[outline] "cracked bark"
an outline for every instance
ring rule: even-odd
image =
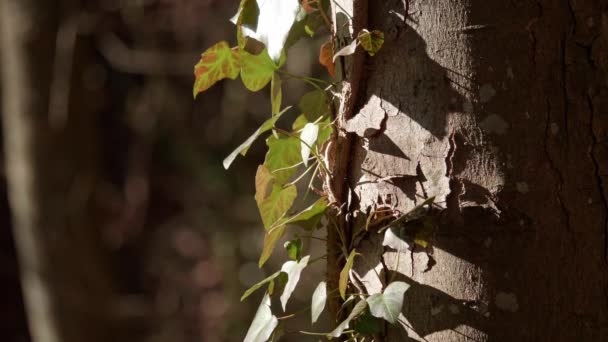
[[[363,211],[381,205],[377,199],[391,198],[395,208],[405,213],[427,196],[435,196],[443,209],[436,233],[431,242],[436,263],[428,272],[429,257],[426,253],[383,251],[380,238],[372,233],[357,249],[371,260],[356,262],[354,269],[369,293],[381,292],[382,282],[375,273],[383,270],[412,285],[406,295],[401,328],[389,331],[386,341],[549,341],[602,340],[608,336],[608,116],[608,85],[608,5],[596,1],[488,2],[479,0],[435,1],[408,1],[388,0],[369,7],[369,29],[382,29],[388,36],[380,53],[367,61],[368,78],[359,100],[366,116],[352,121],[351,131],[366,132],[366,118],[385,116],[382,129],[356,139],[352,148],[349,182],[359,206],[351,209]],[[397,19],[409,12],[406,23]]]

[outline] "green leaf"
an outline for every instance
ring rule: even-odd
[[[250,53],[244,50],[240,50],[241,56],[241,79],[246,88],[251,91],[259,91],[270,82],[275,72],[278,68],[270,58],[266,49],[264,49],[260,54],[256,55]]]
[[[382,293],[375,294],[367,298],[367,302],[370,308],[371,314],[375,317],[382,318],[392,324],[395,324],[402,309],[405,291],[410,287],[406,282],[391,282]]]
[[[292,125],[292,129],[295,131],[301,130],[306,124],[310,122],[306,117],[306,115],[304,114],[300,114],[295,120]]]
[[[268,50],[270,57],[275,61],[279,60],[285,43],[291,28],[300,11],[300,5],[299,0],[257,0],[259,11],[256,31],[244,30],[243,33],[265,44]]]
[[[376,30],[371,31],[366,30],[362,30],[358,35],[358,39],[361,45],[365,51],[367,51],[370,56],[374,56],[378,52],[382,46],[384,42],[384,35],[382,31]]]
[[[285,231],[285,224],[274,224],[284,216],[286,212],[290,209],[297,194],[296,186],[292,185],[284,188],[280,185],[275,184],[274,176],[270,172],[264,165],[260,165],[256,174],[256,193],[255,198],[267,233],[265,236],[263,250],[259,262],[260,268],[266,262],[272,253],[278,240],[282,237]]]
[[[320,315],[323,311],[325,307],[326,303],[327,295],[327,289],[326,282],[323,281],[318,284],[312,296],[311,312],[312,324],[316,323]]]
[[[356,253],[355,249],[353,249],[350,254],[341,272],[340,271],[339,286],[339,291],[342,299],[344,300],[346,296],[346,291],[349,279],[349,273],[353,266]]]
[[[267,293],[263,298],[244,340],[244,342],[266,342],[269,338],[278,324],[278,320],[272,313],[270,307],[271,304],[270,297]]]
[[[307,230],[311,230],[314,229],[323,216],[328,206],[328,202],[326,197],[321,197],[314,203],[310,206],[303,210],[299,213],[285,220],[284,224],[296,224]]]
[[[341,336],[344,330],[348,329],[351,321],[355,319],[360,316],[367,307],[367,302],[364,300],[360,300],[353,308],[353,309],[347,318],[336,327],[333,331],[328,334],[328,338],[336,338]]]
[[[297,167],[292,167],[300,162],[301,158],[300,147],[300,142],[296,137],[281,135],[277,136],[271,135],[265,140],[268,147],[268,151],[265,158],[264,164],[272,173],[275,178],[276,183],[282,185],[288,182],[297,170]]]
[[[297,261],[300,259],[302,247],[302,243],[301,239],[297,238],[297,239],[290,240],[285,242],[284,247],[290,259]]]
[[[380,333],[383,329],[381,320],[371,315],[370,311],[364,311],[366,312],[356,320],[353,325],[353,329],[359,333],[370,336]]]
[[[311,37],[313,37],[315,33],[313,29],[307,24],[305,25],[304,26],[304,30],[306,33],[307,34]]]
[[[277,277],[278,277],[281,272],[282,271],[278,271],[273,274],[258,283],[254,285],[244,292],[241,298],[240,299],[241,302],[263,286],[270,283]]]
[[[262,253],[258,263],[260,268],[262,267],[272,254],[277,242],[281,239],[285,232],[286,227],[284,225],[278,226],[267,232],[264,239],[264,243]]]
[[[282,100],[282,91],[281,86],[282,82],[280,77],[278,73],[274,71],[271,81],[271,99],[272,115],[279,114]]]
[[[293,261],[289,261],[283,264],[281,271],[287,273],[288,279],[280,299],[282,305],[283,311],[285,311],[287,303],[296,286],[299,281],[302,270],[307,266],[310,256],[304,256],[299,262]]]
[[[224,168],[228,169],[232,163],[239,153],[244,156],[249,148],[256,139],[263,133],[273,128],[276,121],[280,118],[282,114],[286,112],[291,107],[287,107],[278,114],[265,121],[249,138],[235,149],[229,156],[224,159],[223,164]]]
[[[300,135],[301,143],[301,154],[302,160],[305,166],[307,166],[309,157],[311,152],[311,148],[314,148],[315,143],[318,137],[319,129],[318,125],[311,123],[307,123],[304,127]]]
[[[297,195],[297,190],[294,184],[284,188],[280,185],[274,184],[271,192],[269,196],[263,199],[258,205],[260,213],[264,226],[267,231],[274,227],[277,222],[284,216],[291,207]]]
[[[327,96],[325,92],[321,90],[314,90],[307,93],[302,96],[298,105],[303,114],[305,115],[309,122],[314,122],[320,117],[325,115],[329,113],[329,104]]]
[[[225,78],[236,79],[240,70],[240,57],[237,49],[231,49],[226,41],[221,41],[206,50],[201,56],[200,61],[196,64],[194,69],[195,81],[193,89],[193,96],[195,97],[200,93],[208,89],[217,82]]]

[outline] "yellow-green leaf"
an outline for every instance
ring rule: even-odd
[[[271,192],[258,206],[263,223],[266,230],[270,230],[275,224],[280,219],[284,216],[291,207],[297,195],[297,191],[295,185],[291,185],[285,188],[279,185],[274,184]]]
[[[196,95],[208,89],[217,82],[225,78],[236,79],[238,76],[240,68],[240,61],[238,49],[231,49],[226,41],[221,41],[208,49],[201,55],[201,59],[196,65],[194,69],[195,81],[193,89],[193,96],[196,97]]]
[[[307,208],[303,210],[299,213],[290,218],[286,223],[292,224],[296,224],[306,229],[313,229],[321,219],[326,210],[328,206],[328,202],[326,197],[320,197],[317,201]]]
[[[291,167],[301,162],[300,149],[300,141],[295,137],[281,135],[277,137],[271,134],[266,141],[268,147],[268,151],[265,158],[264,164],[275,178],[275,183],[282,185],[286,183],[290,180],[297,170],[297,167]]]
[[[349,273],[353,266],[356,253],[355,249],[353,249],[350,254],[341,272],[340,271],[339,286],[339,291],[342,299],[345,300],[346,296],[346,291],[348,283],[349,277]]]
[[[277,243],[281,238],[284,235],[286,227],[284,225],[275,228],[269,232],[265,235],[263,248],[262,253],[259,260],[259,267],[261,268],[271,255]]]
[[[282,91],[281,87],[282,83],[281,79],[278,73],[274,72],[272,76],[271,83],[271,106],[273,115],[278,114],[280,110],[282,99]]]
[[[299,107],[303,114],[305,115],[309,122],[313,122],[320,117],[325,115],[329,113],[329,104],[326,93],[321,90],[313,90],[303,95],[299,103]]]
[[[284,247],[286,251],[289,258],[293,260],[297,261],[300,259],[303,246],[301,239],[297,238],[292,240],[287,241],[284,243]]]
[[[258,55],[251,54],[245,50],[241,50],[241,79],[246,88],[251,91],[259,91],[270,82],[276,69],[279,69],[270,58],[266,48]]]
[[[371,31],[366,30],[362,30],[358,35],[358,39],[363,49],[368,52],[369,56],[374,56],[378,52],[382,46],[384,42],[384,35],[382,31],[376,30]]]
[[[260,165],[257,170],[255,180],[255,185],[256,191],[255,196],[256,202],[258,206],[269,196],[273,186],[275,180],[274,176],[270,173],[269,169],[264,165]]]

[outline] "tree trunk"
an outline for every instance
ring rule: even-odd
[[[419,246],[405,252],[382,247],[382,235],[371,232],[355,248],[364,255],[356,259],[355,272],[369,293],[378,293],[390,278],[406,281],[412,286],[406,293],[400,329],[389,329],[387,341],[607,341],[608,337],[608,118],[608,6],[602,1],[508,1],[455,0],[445,1],[399,0],[369,1],[367,28],[385,32],[385,44],[376,56],[366,58],[353,117],[344,126],[354,136],[349,155],[348,182],[353,200],[348,206],[352,216],[388,207],[404,214],[432,195],[439,208],[435,232],[426,249]],[[344,9],[352,8],[353,0],[341,1]],[[354,231],[366,222],[355,221]],[[347,78],[358,71],[348,70]]]
[[[2,119],[7,181],[24,298],[32,340],[36,342],[69,342],[122,340],[112,289],[112,278],[108,272],[99,234],[91,208],[91,197],[96,179],[96,135],[97,123],[80,86],[74,86],[70,103],[71,115],[67,115],[68,108],[60,108],[62,117],[70,118],[63,125],[55,126],[50,124],[49,95],[53,86],[52,76],[57,31],[61,21],[60,4],[53,1],[19,0],[5,0],[0,3],[0,34],[2,65]],[[70,77],[64,89],[54,89],[69,94]],[[82,73],[81,64],[74,73]]]

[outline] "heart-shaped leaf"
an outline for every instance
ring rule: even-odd
[[[325,307],[326,303],[327,295],[327,288],[326,283],[323,281],[318,284],[315,290],[312,297],[311,312],[312,323],[314,324],[318,319],[320,315],[323,311]]]
[[[194,69],[195,81],[193,89],[193,96],[195,97],[200,93],[208,89],[217,82],[225,78],[235,79],[239,75],[240,67],[240,57],[238,49],[230,48],[227,42],[221,41],[206,50],[201,56],[200,61],[196,64]]]
[[[267,231],[274,228],[275,224],[284,216],[291,207],[297,195],[297,190],[294,184],[284,188],[280,185],[274,184],[270,195],[262,200],[258,205],[260,213],[264,226]]]
[[[374,294],[366,299],[370,309],[371,314],[375,317],[384,319],[390,323],[395,324],[402,309],[405,291],[410,287],[406,282],[392,282],[384,289],[383,293]]]
[[[244,50],[241,50],[241,80],[247,89],[254,92],[262,89],[270,82],[275,72],[278,68],[270,58],[266,49],[257,55],[252,54]]]
[[[277,136],[271,135],[265,140],[268,147],[268,151],[265,158],[264,164],[270,171],[275,178],[275,183],[282,185],[288,182],[298,169],[292,166],[298,164],[301,160],[301,142],[297,137],[281,135]]]
[[[269,338],[278,324],[278,320],[272,313],[270,307],[271,304],[270,297],[267,293],[263,298],[244,340],[244,342],[266,342]]]
[[[298,106],[299,108],[308,120],[308,122],[314,122],[320,117],[325,115],[329,113],[329,102],[327,96],[325,92],[321,90],[313,90],[303,95],[300,100]]]
[[[382,31],[376,30],[371,31],[366,30],[362,30],[358,35],[358,39],[363,49],[367,51],[370,56],[374,56],[378,52],[382,46],[384,42],[384,35]]]
[[[282,305],[283,311],[285,311],[287,303],[296,286],[299,281],[302,270],[307,266],[310,256],[304,256],[299,262],[293,261],[289,261],[283,264],[281,271],[287,273],[288,279],[280,299]]]

